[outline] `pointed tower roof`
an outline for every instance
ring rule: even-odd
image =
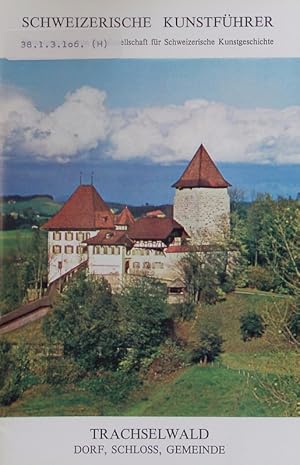
[[[129,226],[129,225],[134,223],[135,221],[135,220],[129,208],[127,206],[117,215],[115,215],[114,223],[117,225],[125,225]]]
[[[189,163],[187,167],[178,181],[171,186],[181,189],[182,188],[203,187],[214,188],[225,188],[230,186],[231,184],[226,181],[216,166],[208,153],[203,145],[201,144],[190,163]]]
[[[43,229],[84,230],[102,229],[113,228],[113,215],[110,210],[93,185],[80,185],[74,192],[59,211],[48,221],[43,225]]]

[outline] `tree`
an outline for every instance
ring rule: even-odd
[[[32,379],[30,371],[29,349],[26,344],[20,344],[16,346],[12,346],[12,344],[4,340],[0,342],[0,404],[5,405],[9,405],[19,398],[22,393],[32,385]]]
[[[30,239],[23,240],[19,230],[17,231],[16,242],[17,240],[17,250],[14,255],[3,260],[1,280],[1,312],[6,313],[14,309],[28,299],[28,289],[32,290],[33,298],[38,298],[42,296],[43,290],[47,275],[47,237],[45,233],[39,230],[33,230]]]
[[[50,343],[62,345],[64,355],[73,358],[83,369],[91,371],[101,368],[109,369],[115,368],[120,356],[119,326],[117,306],[113,301],[110,285],[104,278],[97,280],[87,276],[82,271],[73,279],[55,306],[53,312],[45,319],[44,330]]]
[[[247,224],[247,234],[246,241],[248,252],[248,257],[251,265],[255,266],[260,265],[264,265],[265,263],[264,257],[261,256],[260,251],[260,242],[272,222],[272,218],[273,214],[272,210],[273,200],[269,194],[259,194],[255,200],[250,206],[247,213],[246,226]]]
[[[218,297],[218,287],[220,283],[219,276],[224,273],[224,255],[222,251],[206,252],[198,251],[195,249],[187,254],[180,262],[180,269],[188,294],[189,300],[195,303],[203,302],[212,304],[216,302]]]
[[[280,368],[279,372],[271,376],[257,375],[255,378],[257,387],[253,394],[259,399],[263,400],[272,406],[280,404],[282,408],[287,416],[299,416],[299,395],[300,373],[299,368],[300,346],[300,342],[295,331],[294,323],[299,315],[299,307],[295,303],[295,298],[287,297],[285,299],[275,300],[267,306],[263,314],[264,324],[267,330],[264,336],[269,343],[272,354]]]
[[[281,283],[283,288],[287,289],[289,293],[296,296],[300,296],[300,206],[298,202],[287,200],[280,200],[276,202],[274,200],[270,206],[272,213],[272,219],[264,229],[264,233],[260,240],[259,247],[260,253],[267,265],[272,271],[276,277]]]
[[[299,296],[300,290],[300,206],[297,201],[281,199],[275,201],[268,195],[263,196],[259,196],[249,209],[247,221],[247,234],[246,241],[250,263],[256,267],[259,265],[265,268],[269,273],[273,274],[274,281],[278,290],[284,291]]]
[[[124,336],[124,343],[127,350],[128,357],[132,359],[132,365],[138,367],[141,359],[152,354],[155,349],[164,339],[166,335],[167,329],[166,321],[167,317],[167,291],[166,286],[156,279],[149,277],[142,276],[133,278],[131,282],[126,283],[123,289],[119,300],[119,304],[122,315],[122,332]]]

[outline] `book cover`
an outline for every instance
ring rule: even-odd
[[[145,462],[232,465],[296,463],[299,430],[300,168],[299,136],[300,118],[300,53],[297,23],[299,8],[296,2],[255,2],[245,6],[234,0],[225,6],[220,2],[153,2],[149,5],[131,0],[124,2],[23,2],[1,0],[0,71],[1,210],[0,391],[0,455],[3,465],[42,465],[104,462],[110,465]]]

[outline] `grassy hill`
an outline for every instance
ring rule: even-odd
[[[20,229],[18,230],[0,231],[0,246],[2,260],[4,258],[8,258],[11,256],[17,256],[18,250],[22,250],[22,248],[26,242],[30,242],[32,238],[33,234],[32,229]]]
[[[19,214],[27,210],[31,210],[36,213],[43,217],[49,217],[56,213],[60,209],[62,204],[55,201],[51,196],[45,195],[38,196],[24,197],[19,197],[11,198],[3,200],[2,198],[0,206],[4,214],[9,214],[13,212],[19,213]]]
[[[297,380],[300,376],[299,353],[284,345],[280,347],[272,343],[268,329],[263,337],[244,343],[240,337],[239,324],[240,315],[248,309],[254,309],[261,313],[266,306],[273,305],[275,299],[283,306],[284,300],[270,294],[262,295],[247,295],[231,294],[226,301],[202,308],[199,317],[217,324],[224,339],[224,351],[219,360],[212,365],[207,366],[193,365],[178,369],[157,379],[146,376],[142,385],[131,391],[128,396],[112,399],[109,385],[102,391],[95,392],[91,387],[97,379],[62,387],[43,385],[35,386],[9,407],[1,408],[0,414],[7,416],[85,415],[172,416],[283,416],[288,413],[286,404],[269,397],[265,387],[275,385],[279,379],[284,389],[297,392]],[[16,343],[21,339],[25,340],[30,344],[43,345],[45,341],[41,329],[41,322],[36,322],[7,336],[10,341]],[[178,323],[177,331],[184,337],[192,337],[196,327],[194,322]],[[296,378],[290,376],[291,371]]]

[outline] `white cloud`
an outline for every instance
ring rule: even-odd
[[[66,95],[64,102],[53,111],[48,113],[38,111],[29,99],[10,89],[7,94],[4,89],[0,94],[1,113],[0,128],[0,146],[6,151],[24,151],[42,159],[56,159],[60,161],[65,161],[77,156],[79,152],[86,151],[96,148],[99,142],[106,141],[110,125],[110,116],[105,104],[106,93],[90,87],[82,87],[74,92]]]
[[[216,102],[203,100],[189,100],[180,105],[170,105],[110,110],[105,104],[106,92],[90,87],[82,87],[66,95],[64,102],[50,113],[39,111],[27,97],[11,89],[4,89],[0,94],[1,111],[0,116],[0,148],[6,154],[16,152],[29,154],[42,159],[53,159],[64,162],[77,157],[101,144],[106,147],[106,153],[102,154],[120,160],[125,160],[137,157],[146,157],[155,162],[166,163],[190,159],[200,143],[204,143],[216,161],[262,163],[300,163],[300,107],[288,107],[284,109],[242,109]]]

